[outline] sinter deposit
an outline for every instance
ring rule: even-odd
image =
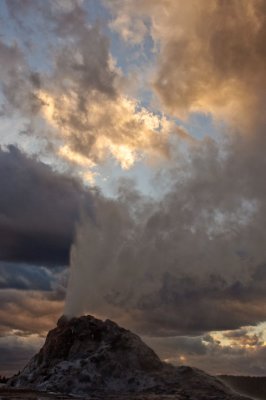
[[[102,394],[105,399],[107,394],[138,393],[146,393],[147,398],[152,394],[172,395],[177,399],[193,399],[202,400],[213,399],[226,400],[241,399],[241,397],[233,393],[219,380],[206,374],[202,371],[188,367],[175,367],[161,361],[152,349],[151,349],[136,335],[127,330],[120,327],[110,320],[102,321],[90,316],[84,316],[68,320],[64,316],[59,319],[56,328],[49,332],[44,345],[39,352],[32,359],[20,374],[14,377],[9,381],[8,385],[17,388],[32,388],[38,390],[86,395],[93,394]]]

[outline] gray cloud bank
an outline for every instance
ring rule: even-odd
[[[41,290],[48,291],[52,290],[53,275],[51,273],[47,268],[43,267],[36,268],[36,265],[21,264],[6,262],[0,262],[0,289],[7,289],[30,290]]]
[[[78,220],[82,208],[91,214],[92,208],[92,195],[76,180],[63,174],[56,173],[48,166],[34,159],[28,157],[15,147],[9,146],[8,151],[0,150],[0,183],[1,187],[0,210],[0,233],[1,237],[0,250],[0,260],[15,261],[42,264],[68,264],[69,250],[74,234],[75,224]]]
[[[250,347],[241,346],[247,339],[251,343],[248,335],[240,336],[238,341],[233,344],[223,344],[219,341],[208,335],[199,337],[184,337],[158,338],[145,338],[146,342],[154,349],[155,349],[162,359],[166,359],[169,362],[176,364],[185,364],[197,367],[213,374],[224,374],[258,376],[265,376],[266,372],[265,364],[266,356],[265,346],[257,340],[256,343],[253,336],[253,345]]]

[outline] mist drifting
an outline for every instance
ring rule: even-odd
[[[158,179],[170,185],[167,193],[158,201],[148,199],[133,189],[131,184],[122,183],[117,201],[99,200],[95,224],[85,218],[79,228],[71,253],[70,279],[66,303],[66,314],[73,315],[90,312],[100,316],[108,316],[131,328],[143,333],[169,335],[217,330],[233,329],[248,324],[254,324],[265,319],[266,313],[263,309],[263,287],[259,277],[265,260],[266,192],[264,176],[266,166],[265,155],[266,142],[265,133],[264,94],[260,87],[265,86],[265,29],[265,4],[258,0],[243,2],[212,2],[211,6],[204,0],[185,4],[174,1],[167,2],[167,10],[161,18],[161,2],[141,2],[140,9],[130,0],[126,2],[114,2],[122,7],[112,8],[116,21],[126,12],[133,20],[151,15],[151,36],[162,44],[154,86],[161,99],[162,106],[174,115],[184,117],[187,112],[202,110],[212,113],[214,118],[223,119],[226,125],[217,141],[207,137],[201,141],[188,141],[186,157],[172,148],[168,166]],[[113,27],[123,35],[122,27],[114,21]],[[132,34],[138,35],[131,24]],[[180,28],[175,28],[176,17]]]

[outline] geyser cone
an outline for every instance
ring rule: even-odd
[[[233,395],[228,388],[217,379],[210,376],[201,371],[187,367],[175,367],[162,362],[152,349],[147,346],[139,337],[128,330],[120,327],[110,320],[102,321],[91,316],[85,316],[69,319],[64,315],[58,320],[57,327],[49,332],[44,345],[19,375],[12,378],[9,382],[9,386],[87,395],[94,393],[104,393],[104,398],[109,394],[116,394],[134,392],[176,394],[180,400],[194,397],[197,392],[197,399],[213,399],[216,394],[220,400],[239,399],[240,397]]]

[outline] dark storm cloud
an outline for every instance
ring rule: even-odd
[[[74,179],[54,172],[49,166],[28,157],[15,147],[9,146],[8,151],[0,150],[0,185],[1,189],[0,206],[0,233],[1,237],[0,250],[0,260],[15,261],[42,264],[68,264],[69,248],[73,238],[75,224],[78,220],[80,213],[83,209],[91,213],[92,207],[92,198],[88,191]]]
[[[150,296],[146,296],[139,301],[138,308],[138,312],[144,316],[138,328],[140,332],[147,329],[150,334],[155,331],[162,335],[172,333],[183,332],[188,333],[197,334],[214,330],[223,330],[236,329],[240,326],[249,325],[253,325],[266,319],[266,313],[263,305],[266,299],[264,289],[266,281],[259,281],[253,280],[248,284],[244,284],[236,280],[230,284],[220,281],[220,278],[211,277],[200,284],[197,279],[186,278],[176,279],[174,276],[168,275],[163,278],[163,282],[159,292]]]
[[[169,274],[165,274],[163,278],[160,290],[156,293],[144,296],[138,301],[135,312],[132,313],[132,319],[138,315],[138,320],[134,323],[136,327],[140,332],[145,331],[152,335],[152,332],[163,335],[182,333],[191,334],[198,334],[214,330],[223,330],[236,329],[241,326],[250,325],[254,325],[266,319],[266,314],[264,305],[266,300],[265,291],[266,280],[257,280],[251,277],[250,282],[246,284],[242,283],[236,279],[230,285],[217,276],[203,277],[204,281],[199,282],[199,278],[193,279],[189,277],[177,278]],[[252,337],[252,341],[257,341],[259,338]]]

